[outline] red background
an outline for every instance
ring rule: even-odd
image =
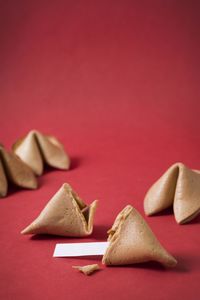
[[[57,242],[105,241],[107,231],[119,211],[128,203],[137,208],[144,217],[143,200],[145,193],[152,183],[174,162],[181,161],[192,168],[200,169],[200,121],[199,83],[200,23],[200,1],[14,1],[0,2],[0,105],[1,109],[0,126],[0,140],[9,149],[13,142],[31,129],[35,128],[47,133],[53,134],[63,142],[72,159],[72,167],[69,172],[48,170],[39,179],[40,188],[35,191],[23,191],[11,188],[8,197],[0,200],[0,299],[124,299],[197,299],[200,291],[200,271],[199,242],[200,217],[188,225],[181,226],[176,224],[173,215],[169,214],[149,218],[145,217],[160,241],[178,260],[178,267],[172,270],[165,270],[155,263],[134,266],[109,268],[103,267],[101,271],[90,277],[85,276],[72,269],[72,265],[100,262],[100,258],[58,259],[52,258],[54,247]],[[34,219],[63,182],[69,182],[87,203],[97,198],[99,202],[93,235],[86,239],[70,239],[55,237],[35,237],[21,236],[20,231]]]

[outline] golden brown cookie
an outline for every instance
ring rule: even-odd
[[[93,202],[88,206],[79,198],[75,191],[73,191],[69,184],[65,183],[51,199],[36,219],[20,233],[25,234],[50,234],[64,236],[69,236],[78,237],[87,236],[91,234],[93,230],[93,223],[95,211],[96,210],[97,200]]]

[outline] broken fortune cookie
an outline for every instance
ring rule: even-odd
[[[166,251],[163,247],[159,242],[153,233],[150,228],[142,217],[131,205],[127,205],[118,215],[112,227],[108,232],[109,236],[108,237],[109,245],[103,257],[102,262],[107,265],[125,265],[129,264],[142,263],[150,261],[156,261],[167,267],[174,267],[177,263],[176,259]]]
[[[11,152],[7,151],[3,146],[0,146],[0,197],[2,197],[6,196],[9,182],[10,182],[22,188],[35,189],[37,188],[37,180],[33,172],[32,171],[21,159]]]
[[[64,236],[78,237],[87,236],[91,234],[93,230],[93,223],[95,211],[96,210],[97,200],[91,203],[89,206],[85,204],[73,190],[69,184],[65,183],[51,199],[47,204],[38,217],[27,227],[20,233],[25,234],[50,234]]]
[[[182,163],[176,163],[171,166],[152,186],[148,191],[145,197],[144,202],[144,209],[146,215],[152,215],[157,213],[173,205],[173,208],[176,221],[180,224],[186,223],[190,221],[196,217],[200,212],[200,175],[199,171],[192,170],[188,168]]]
[[[53,136],[44,135],[38,131],[32,130],[23,138],[18,140],[12,147],[14,152],[33,170],[35,174],[39,176],[43,173],[43,161],[48,165],[52,167],[65,170],[69,169],[70,164],[70,160],[67,154],[64,149],[63,145]]]

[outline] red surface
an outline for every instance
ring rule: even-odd
[[[9,197],[0,200],[0,299],[175,299],[197,299],[200,291],[200,259],[199,254],[200,234],[200,218],[188,225],[182,226],[177,225],[173,216],[169,214],[150,218],[145,217],[160,241],[179,261],[178,267],[172,270],[165,270],[157,264],[147,264],[135,266],[109,268],[103,267],[101,271],[90,277],[85,276],[72,269],[72,265],[87,264],[99,261],[91,258],[58,259],[52,258],[54,247],[57,242],[101,241],[106,239],[106,231],[111,225],[117,213],[128,203],[134,205],[144,217],[143,200],[145,193],[152,183],[174,162],[181,161],[193,168],[200,169],[200,141],[199,137],[200,127],[199,76],[200,30],[199,1],[170,1],[0,1],[0,39],[0,105],[1,109],[0,128],[0,140],[9,148],[16,139],[35,127],[43,132],[53,134],[63,142],[72,159],[72,168],[69,172],[57,171],[48,171],[39,178],[40,188],[35,191],[10,190]],[[96,216],[94,233],[89,239],[67,239],[56,237],[34,237],[22,236],[18,233],[36,217],[45,204],[64,182],[69,182],[88,204],[94,199],[99,198],[99,205]]]

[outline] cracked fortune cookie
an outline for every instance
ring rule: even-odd
[[[89,205],[86,205],[73,190],[69,184],[64,183],[57,193],[53,196],[39,215],[34,221],[21,232],[23,234],[49,234],[63,236],[80,237],[87,236],[91,234],[93,230],[93,221],[97,203],[97,199]]]
[[[172,267],[176,266],[177,262],[175,258],[167,252],[159,242],[150,228],[142,217],[137,211],[137,210],[130,205],[127,205],[118,215],[112,227],[108,232],[108,237],[109,245],[103,257],[102,262],[107,265],[124,265],[131,264],[142,263],[150,261],[156,261],[160,263],[166,267]]]

